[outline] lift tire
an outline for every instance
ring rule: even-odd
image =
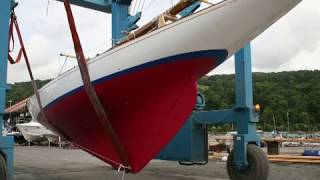
[[[0,180],[7,180],[7,173],[6,162],[4,157],[1,153],[0,156]]]
[[[257,146],[253,144],[248,144],[247,149],[247,158],[249,165],[242,170],[239,170],[233,163],[233,159],[234,155],[233,150],[228,157],[227,164],[227,168],[228,174],[231,180],[267,180],[269,173],[269,162],[267,157],[265,153]]]

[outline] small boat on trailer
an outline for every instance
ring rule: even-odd
[[[24,138],[29,144],[29,146],[31,142],[39,142],[47,140],[46,136],[44,135],[48,134],[52,134],[52,132],[43,126],[39,123],[33,120],[27,123],[19,124],[16,125],[16,126],[22,134]]]
[[[297,5],[302,0],[226,0],[218,4],[211,6],[189,16],[179,19],[175,15],[180,13],[164,14],[154,21],[129,34],[126,40],[121,41],[111,49],[87,62],[90,77],[99,98],[121,143],[128,158],[130,172],[136,173],[142,170],[170,141],[183,125],[192,112],[196,101],[197,91],[197,80],[218,66]],[[91,154],[117,168],[124,165],[110,136],[105,133],[104,126],[100,121],[85,92],[78,67],[75,67],[56,78],[39,90],[45,120],[39,116],[40,110],[34,95],[31,99],[32,110],[42,124]],[[180,7],[189,0],[183,0],[176,7]]]

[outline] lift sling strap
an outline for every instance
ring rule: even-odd
[[[14,64],[19,63],[23,55],[28,71],[32,84],[33,89],[40,109],[39,117],[43,119],[44,121],[48,122],[48,121],[44,114],[43,109],[43,108],[39,93],[38,94],[38,89],[35,81],[34,78],[27,54],[25,48],[21,33],[17,20],[14,10],[12,10],[11,13],[11,15],[9,27],[9,38],[8,47],[9,45],[8,59],[11,64]],[[15,61],[10,54],[13,51],[14,47],[14,37],[13,33],[14,27],[15,27],[18,38],[20,45],[20,49],[17,57]],[[10,48],[11,44],[11,40],[12,42],[12,48]]]
[[[24,47],[23,44],[20,31],[19,28],[14,11],[12,11],[11,14],[10,18],[9,31],[9,40],[8,47],[9,51],[8,55],[8,59],[11,64],[15,64],[20,62],[23,52]],[[17,56],[15,61],[13,58],[10,54],[14,49],[14,26],[17,32],[18,37],[20,44],[20,48]],[[12,41],[12,45],[11,47],[11,43]]]
[[[110,137],[112,142],[115,147],[120,158],[122,162],[118,167],[125,167],[128,169],[129,165],[128,158],[123,146],[120,141],[116,133],[113,128],[109,118],[93,86],[90,78],[86,60],[83,51],[79,37],[76,28],[69,0],[64,0],[64,4],[66,12],[73,41],[78,64],[83,82],[85,91],[92,105],[101,124],[104,129],[105,133]]]

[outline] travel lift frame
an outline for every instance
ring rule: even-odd
[[[249,165],[259,166],[260,167],[250,168],[260,171],[259,179],[265,179],[268,174],[268,162],[248,162],[248,160],[267,159],[260,156],[265,156],[262,151],[248,144],[260,145],[260,138],[256,133],[256,124],[259,118],[258,114],[253,106],[252,79],[251,50],[250,44],[248,44],[235,55],[236,83],[236,104],[234,108],[227,110],[201,111],[205,105],[205,100],[203,96],[199,94],[197,98],[197,104],[193,113],[185,125],[167,147],[158,155],[157,159],[179,161],[181,165],[204,164],[208,161],[208,139],[207,126],[217,124],[231,123],[236,125],[237,133],[234,137],[234,151],[231,160],[228,164],[228,172],[232,179],[244,179],[251,175],[247,169]],[[128,13],[131,0],[70,0],[70,3],[86,8],[112,14],[112,44],[114,45],[129,32],[137,27],[136,23],[141,19],[141,11],[132,16]],[[1,0],[0,5],[0,103],[0,124],[3,124],[3,114],[5,106],[5,94],[11,88],[6,84],[7,78],[8,40],[9,20],[11,11],[17,4],[12,0]],[[7,168],[0,168],[1,175],[5,173],[9,180],[13,178],[13,137],[2,136],[2,132],[0,132],[0,151],[3,158],[0,158],[0,167],[5,167]],[[185,16],[190,15],[199,7],[201,2],[195,0],[194,4],[179,14]],[[264,167],[259,165],[264,164]],[[248,178],[253,179],[254,177]]]

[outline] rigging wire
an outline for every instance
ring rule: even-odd
[[[156,2],[157,2],[157,0],[153,0],[149,2],[149,4],[142,10],[146,10],[150,7]]]
[[[58,75],[59,77],[61,75],[66,64],[68,59],[68,57],[66,57],[62,66]]]
[[[139,10],[141,4],[141,0],[136,0],[138,1],[136,7],[135,12],[136,14]]]
[[[130,12],[133,16],[134,15],[134,11],[136,7],[137,1],[135,0],[131,3]]]
[[[140,11],[142,11],[144,7],[145,3],[145,0],[143,0],[143,1]]]
[[[94,51],[99,49],[103,47],[107,47],[108,43],[109,43],[113,40],[111,38],[107,40],[102,43],[98,44],[98,45],[88,49],[84,50],[86,53],[87,54]]]
[[[173,0],[171,0],[171,5],[173,8]]]
[[[58,56],[58,69],[61,69],[61,61],[60,63],[61,59],[61,56]],[[59,74],[58,73],[58,75],[59,75]]]
[[[112,39],[111,38],[102,43],[92,48],[85,50],[83,51],[87,54],[91,54],[89,53],[96,51],[99,51],[95,53],[97,54],[92,56],[92,57],[96,56],[106,51],[107,51],[108,47],[107,48],[108,43],[112,42]],[[67,68],[68,71],[68,65],[67,67],[68,62],[68,60],[67,62],[68,57],[65,58],[63,62],[63,64],[61,64],[61,57],[62,57],[60,53],[58,61],[59,63],[59,70],[60,68],[58,75],[59,76],[63,73],[65,68]],[[91,59],[91,57],[88,57],[88,59]]]
[[[49,10],[50,0],[47,1],[46,12],[46,16],[48,16]]]

